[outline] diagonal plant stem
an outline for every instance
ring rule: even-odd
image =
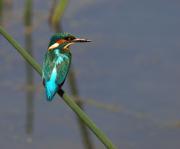
[[[42,74],[41,70],[41,66],[29,55],[27,51],[18,44],[6,31],[0,26],[0,32],[2,36],[4,36],[5,39],[9,41],[9,42],[21,55],[35,70],[39,73],[40,76]]]
[[[77,115],[85,124],[99,139],[106,147],[106,148],[111,149],[116,149],[116,148],[111,141],[104,133],[104,132],[99,129],[92,120],[88,117],[86,113],[83,112],[75,102],[75,101],[70,98],[62,89],[61,92],[58,93],[66,103]],[[0,26],[0,34],[3,35],[4,38],[8,40],[8,41],[21,55],[40,75],[42,75],[41,68],[41,66],[29,55],[27,51],[18,44],[5,30]]]

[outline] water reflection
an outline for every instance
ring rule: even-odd
[[[27,100],[26,101],[26,130],[27,134],[32,134],[33,130],[34,114],[34,74],[32,68],[29,64],[26,63],[25,66],[26,64],[26,84],[27,88],[26,97]],[[32,38],[30,34],[26,34],[25,39],[25,44],[26,49],[30,49],[28,51],[32,54],[33,50],[32,52]]]
[[[34,115],[34,75],[32,67],[26,62],[25,61],[26,71],[26,84],[27,88],[26,97],[26,132],[29,136],[30,135],[33,133]],[[32,39],[32,0],[26,0],[25,7],[24,17],[25,33],[25,47],[29,53],[33,56]]]

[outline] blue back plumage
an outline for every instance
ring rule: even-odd
[[[45,56],[44,62],[43,63],[42,76],[45,87],[46,96],[48,101],[52,101],[52,100],[54,96],[58,90],[63,84],[66,78],[67,74],[68,73],[71,60],[71,57],[69,53],[69,55],[62,53],[61,52],[59,49],[56,49],[50,52],[48,51]]]

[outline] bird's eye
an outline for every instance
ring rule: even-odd
[[[76,38],[72,36],[73,37],[69,36],[71,37],[67,37],[66,39],[67,41],[71,41]]]
[[[67,40],[70,41],[73,39],[70,37],[68,37]]]

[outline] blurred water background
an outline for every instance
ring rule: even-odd
[[[62,18],[59,30],[71,33],[80,37],[84,37],[93,40],[93,43],[75,45],[72,47],[73,61],[73,71],[75,79],[76,88],[74,93],[69,85],[70,79],[65,83],[64,88],[67,92],[80,96],[83,101],[83,107],[88,114],[94,121],[112,140],[119,148],[126,149],[157,149],[161,148],[166,149],[180,149],[180,99],[179,101],[180,93],[180,32],[179,28],[180,24],[180,2],[176,0],[155,0],[147,1],[139,0],[135,1],[129,0],[101,0],[97,1],[93,0],[77,0],[75,1],[68,1],[68,5]],[[56,99],[50,103],[46,101],[42,84],[41,79],[26,63],[9,43],[0,35],[0,103],[0,148],[28,149],[37,148],[50,149],[48,148],[81,149],[88,148],[83,145],[82,138],[75,115],[64,102]],[[33,55],[38,62],[42,64],[43,57],[47,49],[50,36],[54,33],[54,29],[49,25],[48,20],[55,1],[41,0],[33,1],[31,20],[29,24],[24,22],[24,17],[25,1],[21,0],[4,0],[3,4],[0,10],[0,24],[22,45]],[[104,147],[89,130],[90,139],[92,144],[91,148],[100,149]]]

